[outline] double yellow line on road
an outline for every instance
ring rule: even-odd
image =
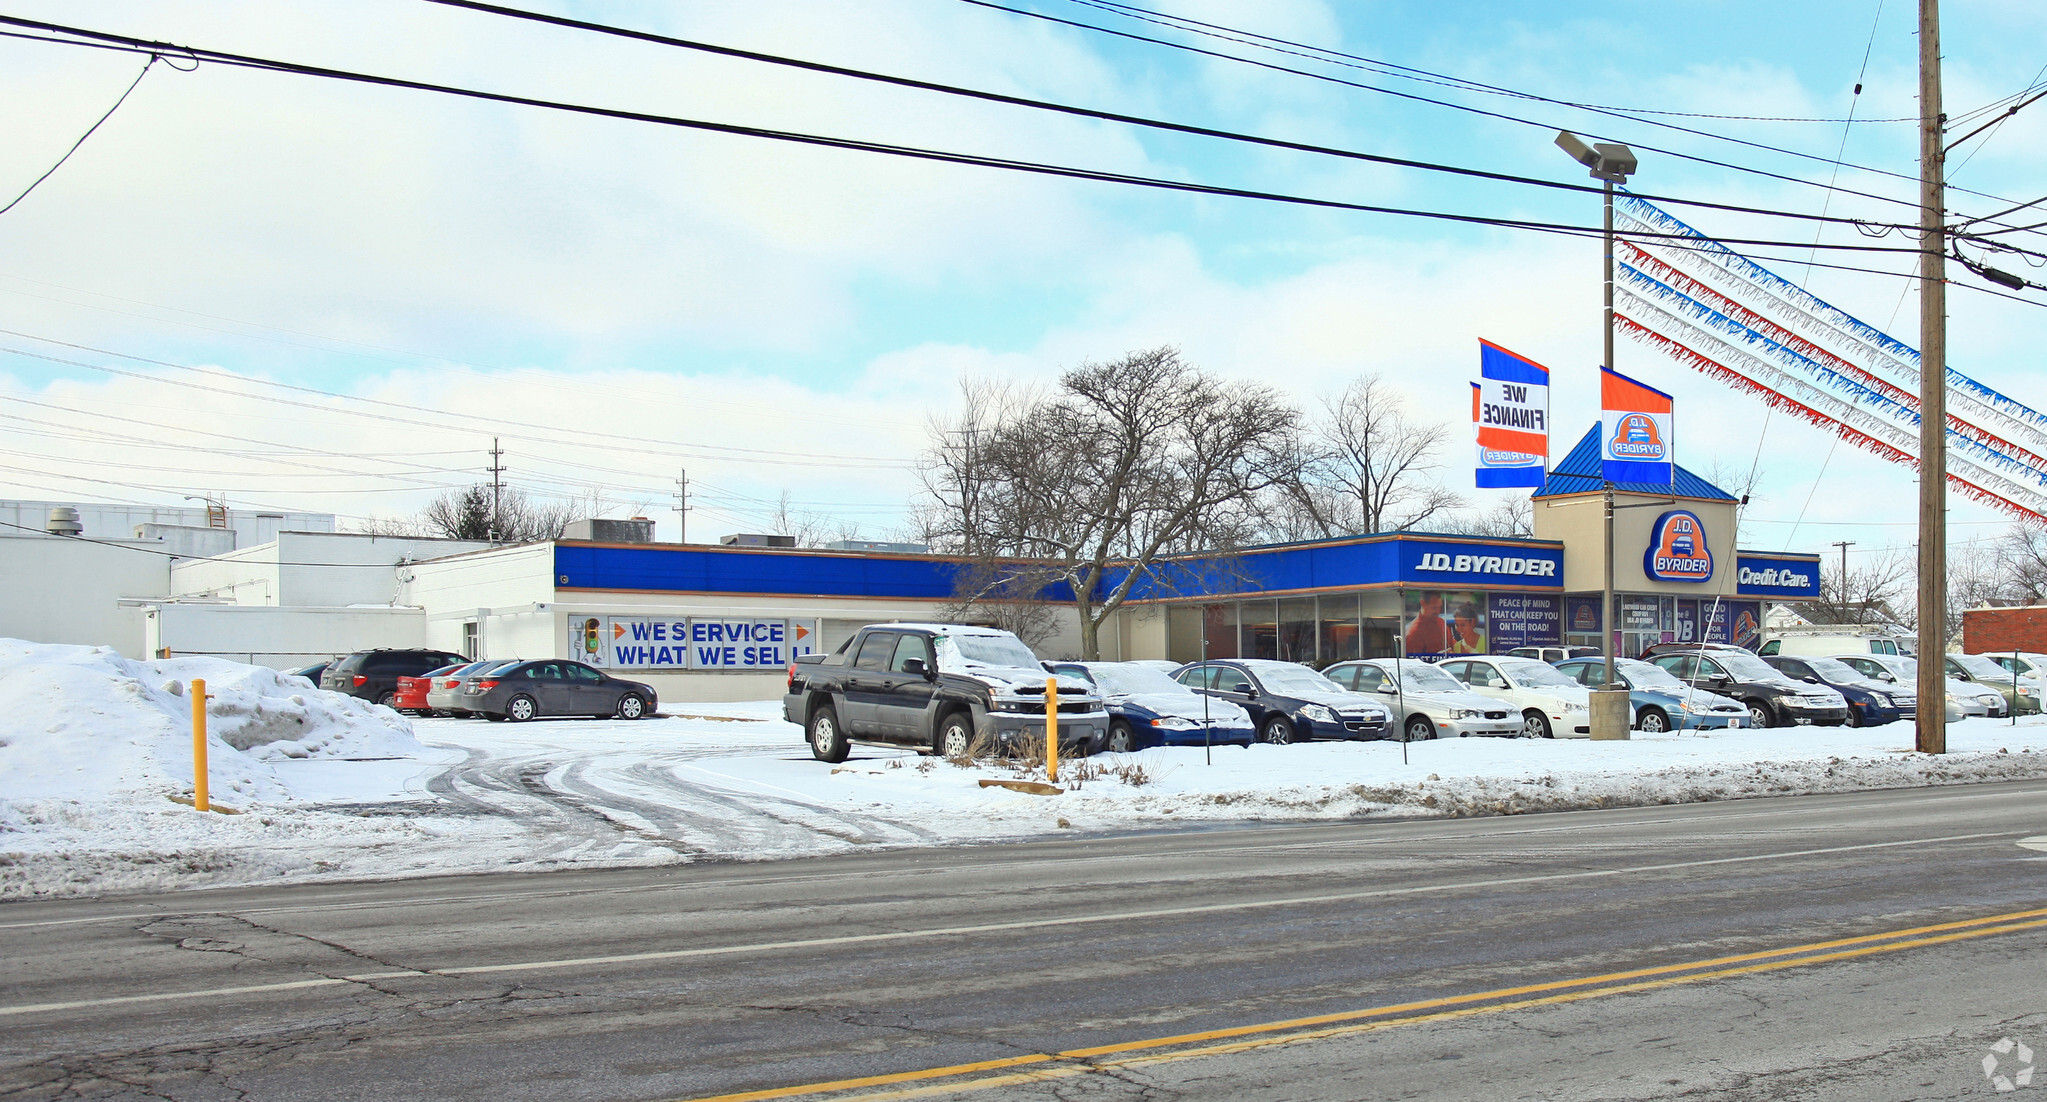
[[[1207,1031],[886,1074],[701,1097],[688,1102],[762,1102],[877,1088],[894,1088],[846,1096],[841,1102],[879,1102],[958,1093],[1083,1075],[1100,1070],[1140,1067],[1394,1028],[1780,970],[2047,927],[2047,907],[1763,951]]]

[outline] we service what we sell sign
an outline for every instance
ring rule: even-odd
[[[818,623],[814,620],[731,618],[632,616],[572,616],[568,623],[570,654],[576,659],[604,669],[723,671],[781,670],[797,655],[817,651]]]

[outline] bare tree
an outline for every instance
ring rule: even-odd
[[[1438,526],[1441,532],[1492,538],[1529,538],[1533,537],[1532,498],[1521,494],[1511,494],[1493,503],[1492,507],[1483,511],[1454,515]]]
[[[861,537],[857,523],[815,512],[794,510],[791,493],[785,489],[780,495],[775,507],[769,515],[769,524],[775,534],[793,536],[797,547],[821,547],[836,540],[856,540]]]
[[[2035,524],[2020,523],[2013,526],[1997,546],[1997,554],[2006,582],[2005,598],[2017,604],[2031,605],[2047,603],[2047,530]]]
[[[1376,374],[1355,379],[1338,395],[1324,399],[1322,412],[1309,426],[1293,476],[1282,482],[1269,523],[1273,536],[1283,539],[1318,538],[1414,528],[1463,505],[1462,498],[1429,477],[1441,468],[1439,453],[1448,433],[1445,424],[1410,418],[1402,395]]]
[[[369,518],[360,529],[372,535],[423,537],[518,543],[557,539],[569,521],[598,517],[610,507],[601,494],[593,490],[577,498],[542,502],[517,487],[507,486],[496,492],[489,483],[483,483],[443,491],[412,518]]]
[[[1915,584],[1916,567],[1912,556],[1893,551],[1872,553],[1862,560],[1860,568],[1849,570],[1845,576],[1839,570],[1827,570],[1824,561],[1820,571],[1820,598],[1801,609],[1800,614],[1815,623],[1855,626],[1875,626],[1895,622],[1911,625],[1908,598]]]
[[[1297,450],[1298,413],[1264,385],[1222,381],[1187,364],[1174,348],[1164,347],[1131,353],[1113,362],[1084,364],[1063,374],[1055,393],[1044,395],[968,387],[968,405],[955,421],[934,425],[934,449],[927,455],[925,483],[937,505],[933,537],[943,549],[978,560],[1017,558],[1045,561],[1070,591],[1079,622],[1083,659],[1098,658],[1100,626],[1142,586],[1174,592],[1186,568],[1167,561],[1178,553],[1227,548],[1255,523],[1259,497],[1284,477]]]
[[[939,617],[948,622],[980,624],[1009,631],[1034,648],[1057,635],[1060,624],[1059,606],[1046,598],[1045,592],[1060,579],[1061,571],[1056,564],[1014,559],[974,558],[963,561],[955,575],[953,598],[941,607]]]

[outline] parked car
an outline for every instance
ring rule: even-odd
[[[928,623],[891,623],[866,626],[830,654],[800,654],[789,666],[784,718],[803,727],[815,759],[833,763],[845,760],[853,741],[908,746],[950,758],[965,758],[982,739],[1001,744],[1045,736],[1048,684],[1058,687],[1057,717],[1061,749],[1084,754],[1099,750],[1106,739],[1110,716],[1085,680],[1050,673],[1027,645],[1011,632],[977,626]]]
[[[434,711],[459,718],[474,715],[458,701],[463,678],[513,664],[520,659],[490,659],[466,664],[435,673],[426,693],[426,705]]]
[[[1740,700],[1749,711],[1751,727],[1769,727],[1785,725],[1842,725],[1848,721],[1847,699],[1826,686],[1803,683],[1784,675],[1744,648],[1727,644],[1670,643],[1650,646],[1644,658],[1670,672],[1679,681]]]
[[[287,671],[289,675],[303,678],[312,683],[315,688],[320,687],[322,682],[322,675],[331,663],[326,661],[317,664],[306,666],[295,670]]]
[[[1731,729],[1745,726],[1749,709],[1738,700],[1686,684],[1661,667],[1638,659],[1616,658],[1617,683],[1629,689],[1633,728],[1652,735],[1673,730]],[[1591,689],[1606,685],[1604,657],[1573,658],[1556,664],[1558,670]]]
[[[1866,653],[1892,655],[1911,654],[1910,644],[1894,636],[1877,632],[1843,632],[1833,633],[1811,632],[1787,632],[1765,641],[1759,649],[1759,655],[1834,656],[1844,653]]]
[[[1589,737],[1589,691],[1547,663],[1528,658],[1504,655],[1449,659],[1438,663],[1439,667],[1478,694],[1505,702],[1522,717],[1522,736],[1536,738]]]
[[[2019,651],[2021,652],[1984,652],[1982,656],[1996,662],[2007,670],[2014,671],[2020,674],[2022,678],[2029,678],[2047,683],[2047,654]]]
[[[1204,696],[1186,687],[1152,662],[1060,662],[1047,664],[1058,675],[1088,681],[1105,706],[1111,719],[1103,749],[1110,752],[1127,752],[1163,745],[1252,744],[1256,733],[1248,711],[1233,702]]]
[[[390,706],[399,711],[419,716],[430,716],[435,713],[428,701],[429,691],[437,678],[462,668],[462,665],[449,665],[418,676],[401,676],[397,678],[395,691]]]
[[[2005,700],[2008,714],[2036,714],[2042,711],[2040,682],[2026,680],[1987,656],[1949,653],[1945,657],[1945,672],[1952,678],[1996,690]]]
[[[1442,737],[1494,736],[1515,737],[1523,733],[1523,721],[1519,713],[1502,702],[1476,693],[1440,668],[1420,660],[1370,659],[1340,663],[1324,669],[1323,675],[1344,688],[1376,696],[1401,713],[1400,728],[1406,741],[1419,741]]]
[[[1263,743],[1283,744],[1312,739],[1382,740],[1394,730],[1392,711],[1372,697],[1346,690],[1313,670],[1299,663],[1256,659],[1232,659],[1195,663],[1181,669],[1174,677],[1184,685],[1213,698],[1241,705],[1249,714]]]
[[[1848,703],[1848,726],[1878,725],[1914,717],[1917,709],[1916,687],[1871,680],[1868,675],[1836,659],[1819,656],[1814,657],[1774,655],[1761,659],[1787,676],[1810,683],[1825,685],[1840,693]]]
[[[1571,658],[1602,655],[1602,651],[1597,647],[1587,646],[1555,646],[1528,646],[1513,648],[1505,653],[1509,656],[1536,659],[1553,665],[1557,663]]]
[[[457,698],[462,708],[494,720],[526,721],[541,717],[586,716],[601,719],[615,717],[636,720],[654,714],[658,707],[658,696],[649,685],[614,677],[579,662],[551,659],[518,661],[485,672],[464,676]]]
[[[2004,697],[1985,686],[1943,677],[1946,696],[1943,719],[1949,723],[1968,716],[1999,717],[2006,715]],[[1875,681],[1910,688],[1917,697],[1917,659],[1908,656],[1852,653],[1831,656]]]
[[[336,660],[323,672],[320,687],[330,691],[340,692],[391,707],[396,694],[398,677],[418,676],[433,670],[467,661],[463,656],[430,649],[377,649],[356,652]]]

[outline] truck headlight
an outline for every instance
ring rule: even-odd
[[[1316,722],[1334,723],[1336,719],[1335,713],[1327,707],[1316,704],[1309,704],[1302,707],[1298,713],[1303,717]]]

